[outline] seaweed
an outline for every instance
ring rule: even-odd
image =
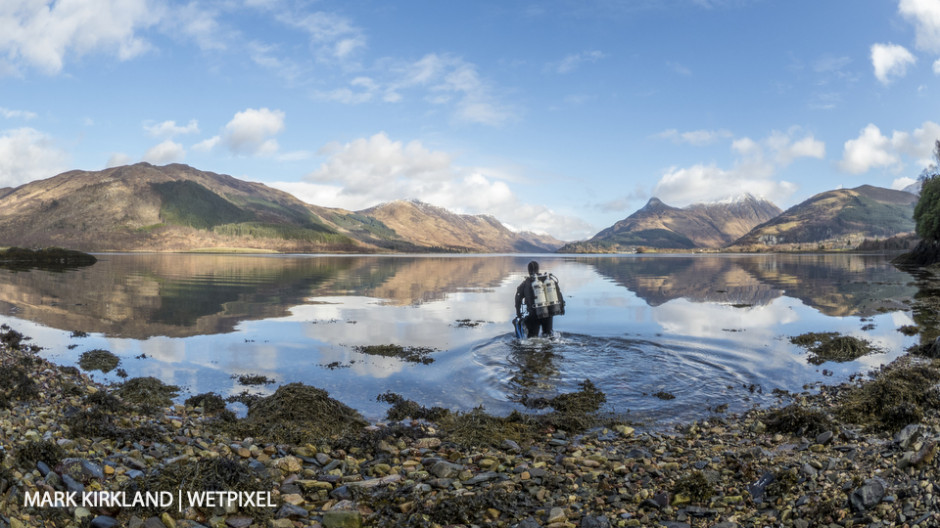
[[[202,407],[205,413],[215,414],[225,410],[226,404],[225,400],[219,395],[213,392],[209,392],[193,396],[185,400],[184,404],[188,406],[197,407]]]
[[[852,389],[843,397],[838,410],[840,416],[850,422],[867,425],[879,430],[896,431],[909,424],[920,422],[925,409],[940,410],[940,398],[936,386],[940,378],[940,372],[934,364],[904,362],[895,364],[880,371],[876,377],[863,385]]]
[[[109,351],[101,349],[95,349],[81,353],[79,360],[79,366],[86,371],[98,370],[104,373],[107,373],[116,368],[121,360],[114,354]]]
[[[12,401],[25,401],[35,399],[38,395],[39,391],[35,383],[23,369],[19,367],[11,367],[4,376],[0,376],[0,408],[8,407]]]
[[[810,435],[815,436],[826,431],[830,431],[835,427],[831,418],[823,412],[812,409],[808,409],[796,404],[791,404],[786,407],[770,411],[765,418],[767,429],[771,432],[798,435]]]
[[[273,395],[258,399],[251,404],[246,418],[227,426],[237,432],[274,440],[279,442],[304,443],[324,438],[357,432],[368,423],[357,411],[330,397],[326,391],[301,383],[291,383],[278,388]]]
[[[864,340],[850,336],[842,336],[834,332],[826,332],[824,333],[808,333],[790,338],[791,343],[807,349],[812,354],[808,360],[811,364],[819,365],[827,361],[838,362],[844,362],[853,361],[861,357],[880,350]]]
[[[276,382],[276,380],[267,377],[263,375],[251,375],[248,374],[244,375],[232,375],[231,378],[233,379],[237,379],[238,382],[243,385],[259,385],[272,384]]]
[[[271,491],[275,485],[268,475],[254,470],[245,462],[232,457],[201,458],[194,462],[190,461],[179,462],[165,466],[137,479],[129,480],[124,486],[124,491],[132,493],[142,491],[155,492],[168,491],[175,494],[179,489],[185,492],[223,491],[244,492]],[[265,525],[264,521],[272,517],[275,511],[271,508],[249,506],[237,508],[242,512],[254,518],[261,525]],[[129,508],[132,512],[143,517],[159,515],[162,510],[143,507],[138,508]],[[210,508],[206,513],[212,513]]]
[[[30,441],[19,447],[16,452],[16,461],[19,466],[31,470],[36,466],[37,462],[43,462],[50,467],[55,467],[65,456],[65,451],[54,442],[47,440],[41,440],[37,441]]]
[[[391,357],[398,358],[411,363],[431,364],[435,360],[428,356],[438,350],[428,347],[414,347],[410,346],[406,347],[400,345],[390,344],[385,345],[377,345],[357,346],[353,348],[358,352],[369,355],[385,357]]]
[[[714,491],[705,474],[701,471],[696,470],[678,480],[675,485],[673,491],[674,494],[683,494],[689,497],[692,502],[701,503],[707,502],[713,495]]]
[[[423,419],[436,422],[451,412],[447,409],[435,406],[429,409],[420,405],[413,401],[405,399],[400,395],[389,391],[377,397],[377,401],[388,403],[392,405],[386,415],[389,420],[396,421],[400,421],[407,418],[418,419]]]
[[[172,404],[172,399],[178,395],[179,387],[174,385],[168,385],[153,377],[138,377],[125,381],[117,390],[117,394],[124,400],[138,405],[143,409],[151,409],[168,406]]]

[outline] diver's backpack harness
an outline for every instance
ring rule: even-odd
[[[564,315],[564,303],[561,299],[561,295],[557,279],[550,273],[543,273],[532,277],[530,282],[533,293],[533,303],[536,316],[541,319],[556,315]]]

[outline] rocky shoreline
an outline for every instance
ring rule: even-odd
[[[356,527],[360,526],[639,527],[925,527],[940,525],[937,453],[940,437],[937,360],[908,354],[873,378],[799,394],[782,394],[777,409],[756,409],[740,415],[715,414],[667,432],[644,432],[603,419],[587,421],[601,395],[585,384],[581,392],[549,403],[561,413],[548,420],[521,416],[499,419],[475,411],[459,416],[387,396],[395,411],[387,423],[369,424],[318,389],[292,384],[277,391],[290,399],[262,401],[256,414],[237,421],[211,395],[174,405],[158,382],[134,392],[95,383],[75,368],[59,367],[36,356],[37,347],[10,328],[0,331],[0,369],[0,528],[44,527],[245,528]],[[901,390],[899,381],[916,378],[926,383]],[[320,421],[305,412],[321,409]]]

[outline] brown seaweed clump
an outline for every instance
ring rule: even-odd
[[[331,437],[335,435],[357,432],[368,423],[357,411],[330,397],[326,391],[315,387],[296,382],[279,387],[274,394],[256,401],[249,408],[247,416],[240,425],[257,431],[259,436],[268,436],[277,439],[296,441]]]
[[[392,357],[413,363],[430,364],[435,360],[429,356],[437,350],[429,347],[414,347],[410,346],[406,347],[400,345],[390,344],[385,345],[379,345],[357,346],[353,348],[358,352],[369,355],[385,357]]]
[[[96,349],[84,352],[80,356],[78,363],[81,368],[86,371],[98,370],[104,373],[108,373],[119,365],[120,359],[114,354],[109,351],[100,349]]]
[[[818,365],[828,361],[837,362],[844,362],[853,361],[868,354],[879,351],[879,349],[873,346],[866,341],[852,336],[842,336],[834,332],[826,332],[824,333],[807,333],[790,339],[791,343],[808,349],[811,354],[808,360],[811,364]]]
[[[696,470],[678,480],[673,491],[675,495],[682,494],[688,497],[693,503],[706,503],[712,496],[714,492],[712,486],[703,472]]]
[[[765,418],[765,422],[770,432],[790,434],[799,436],[806,435],[816,436],[824,432],[833,430],[835,424],[830,417],[821,411],[806,408],[797,404],[793,404],[786,407],[770,411]]]
[[[178,386],[165,384],[157,378],[151,377],[140,377],[130,379],[123,383],[116,392],[123,400],[135,404],[144,408],[155,408],[166,407],[172,405],[172,398],[175,398],[180,390]]]
[[[198,407],[202,407],[204,411],[209,414],[215,414],[223,411],[226,407],[226,401],[219,395],[213,392],[209,392],[196,395],[189,398],[183,403],[187,406]]]
[[[16,453],[16,461],[19,466],[31,470],[35,467],[38,462],[42,462],[46,464],[50,467],[55,467],[65,456],[64,450],[54,442],[47,440],[40,440],[38,441],[30,441],[17,448]]]
[[[35,382],[29,377],[25,370],[19,367],[10,367],[3,376],[0,376],[0,408],[4,408],[9,407],[12,401],[25,401],[35,399],[39,392]]]
[[[897,431],[910,424],[920,422],[926,409],[935,410],[940,409],[940,393],[937,388],[940,377],[936,362],[924,363],[905,361],[893,364],[880,371],[874,379],[848,392],[842,399],[838,412],[843,419],[855,423],[866,425],[878,430]]]
[[[267,474],[253,469],[246,462],[230,457],[222,456],[174,463],[155,470],[143,477],[127,481],[123,490],[132,493],[143,491],[153,492],[167,491],[175,493],[179,490],[185,492],[223,491],[244,492],[256,492],[269,491],[274,488],[273,482]],[[275,510],[267,507],[235,506],[243,513],[252,517],[257,521],[263,521],[272,517]],[[146,516],[159,515],[161,510],[152,508],[131,508],[135,514]],[[212,515],[211,508],[202,513]]]

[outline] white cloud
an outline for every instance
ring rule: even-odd
[[[0,3],[0,56],[4,56],[8,71],[18,71],[22,65],[38,68],[48,74],[60,73],[68,56],[81,57],[87,54],[98,52],[114,55],[120,60],[128,60],[148,50],[151,45],[136,33],[154,24],[161,18],[161,11],[153,8],[147,0],[64,0],[56,2],[49,0],[6,0]]]
[[[898,9],[901,14],[915,25],[916,37],[916,46],[920,49],[930,52],[940,52],[940,3],[936,0],[900,0]]]
[[[932,68],[935,75],[940,75],[940,59],[937,59],[933,64],[933,68]]]
[[[869,124],[861,132],[858,138],[846,141],[844,145],[843,159],[840,163],[840,168],[848,173],[859,174],[865,172],[874,167],[889,167],[898,165],[900,160],[896,153],[896,145],[892,145],[892,139],[882,135],[880,129],[873,124]]]
[[[417,199],[458,213],[491,215],[515,229],[550,233],[570,240],[589,236],[597,230],[580,220],[557,213],[545,207],[521,202],[508,183],[517,178],[498,169],[456,165],[454,156],[446,152],[429,149],[419,141],[403,142],[391,140],[384,132],[368,138],[361,138],[345,144],[332,143],[321,149],[320,154],[328,157],[325,163],[306,177],[307,182],[295,183],[281,182],[274,185],[310,203],[353,210],[360,210],[385,202],[401,199]]]
[[[732,137],[732,133],[727,130],[699,130],[684,132],[680,132],[675,129],[668,129],[653,136],[662,139],[668,139],[676,143],[687,143],[696,146],[702,146],[711,144],[721,139],[726,139]]]
[[[911,132],[893,131],[890,138],[884,135],[876,125],[870,124],[861,130],[858,137],[845,142],[843,156],[839,166],[843,171],[854,174],[864,173],[874,168],[884,168],[896,172],[904,169],[904,156],[911,158],[920,167],[925,167],[930,164],[935,141],[940,138],[940,124],[927,120],[921,127]]]
[[[766,138],[759,142],[747,137],[737,138],[732,141],[731,148],[738,158],[731,169],[724,169],[712,164],[697,164],[689,168],[673,167],[667,169],[654,188],[653,194],[671,205],[682,206],[695,203],[720,201],[734,195],[749,193],[779,202],[789,197],[797,189],[793,183],[773,179],[777,170],[790,164],[798,158],[812,158],[821,159],[825,157],[825,144],[815,139],[812,134],[806,134],[797,126],[785,132],[774,131]]]
[[[908,187],[918,182],[918,180],[908,177],[902,177],[894,180],[891,185],[891,188],[897,190],[903,190]]]
[[[494,91],[492,84],[478,73],[477,66],[458,57],[446,55],[428,54],[418,60],[409,62],[393,61],[380,61],[375,75],[369,76],[358,75],[350,80],[347,86],[334,89],[314,92],[314,97],[321,100],[340,102],[348,104],[359,104],[376,101],[395,103],[404,101],[409,92],[423,93],[424,100],[434,106],[447,106],[452,108],[455,119],[461,122],[499,126],[515,118],[515,111],[501,101]]]
[[[208,152],[214,149],[221,141],[221,136],[214,136],[196,144],[192,146],[192,149],[199,152]]]
[[[228,47],[226,43],[230,38],[218,22],[219,12],[211,8],[206,8],[207,3],[191,2],[167,11],[163,21],[163,31],[172,36],[182,35],[188,37],[194,41],[200,49],[207,51],[212,50],[223,50]]]
[[[671,205],[683,206],[695,203],[705,203],[723,200],[734,194],[748,193],[778,202],[787,198],[796,191],[796,185],[789,182],[772,180],[769,175],[749,172],[746,167],[739,167],[729,170],[722,169],[715,166],[698,164],[689,168],[669,168],[654,188],[653,194]]]
[[[894,44],[875,44],[871,46],[871,58],[876,78],[884,84],[888,84],[895,78],[906,76],[908,66],[912,65],[916,63],[916,59],[907,49],[902,46]]]
[[[589,63],[594,63],[606,57],[603,52],[596,50],[591,50],[567,55],[559,61],[547,65],[547,69],[559,74],[567,74],[574,71],[584,64]]]
[[[126,165],[130,164],[133,160],[131,156],[123,153],[113,153],[109,158],[106,167],[108,168]]]
[[[270,155],[276,153],[279,147],[273,136],[279,134],[284,128],[285,115],[283,111],[263,108],[259,109],[249,109],[236,113],[232,120],[226,124],[221,138],[212,138],[199,144],[200,150],[209,150],[220,142],[226,145],[230,151],[237,155]]]
[[[1,107],[0,108],[0,116],[1,116],[7,119],[22,119],[27,120],[34,119],[39,116],[33,112],[18,110],[13,110]]]
[[[349,19],[336,14],[324,12],[316,12],[300,16],[294,13],[283,13],[277,17],[281,22],[304,31],[309,35],[311,42],[316,48],[316,54],[320,60],[347,60],[358,50],[366,46],[366,38],[361,29],[351,23]]]
[[[170,120],[154,124],[145,124],[144,128],[152,137],[171,137],[176,135],[198,133],[199,131],[198,122],[194,119],[184,126],[177,125],[175,121]]]
[[[141,160],[155,164],[164,164],[183,161],[185,157],[185,150],[182,145],[168,139],[147,150]]]
[[[0,132],[0,187],[17,186],[34,180],[48,178],[67,170],[69,156],[55,145],[52,138],[32,128],[22,128]]]

